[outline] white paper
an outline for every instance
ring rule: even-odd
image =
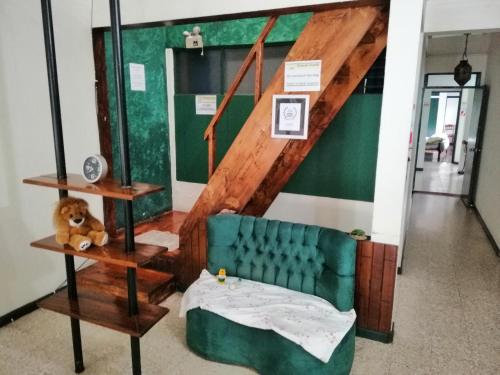
[[[216,95],[196,95],[195,99],[196,107],[196,114],[199,115],[214,115],[216,112],[217,108],[217,104]]]
[[[321,79],[321,60],[309,60],[305,61],[289,61],[285,62],[285,68],[284,91],[287,92],[312,91],[320,91]]]
[[[280,113],[279,122],[278,126],[279,130],[292,131],[299,131],[300,127],[301,105],[298,103],[280,103]]]
[[[130,78],[131,90],[134,91],[146,91],[145,70],[144,64],[129,63],[130,74]]]

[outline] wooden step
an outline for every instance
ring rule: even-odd
[[[127,273],[126,268],[114,265],[101,263],[96,263],[76,273],[78,290],[90,293],[104,294],[123,298],[127,298]],[[136,273],[137,281],[137,294],[139,302],[154,304],[160,303],[175,291],[174,274],[161,272],[150,269],[138,268]]]
[[[169,211],[153,219],[137,224],[134,229],[134,232],[136,236],[152,230],[165,231],[177,234],[179,233],[180,228],[188,214],[187,212],[177,211]]]
[[[67,294],[67,289],[64,289],[38,303],[39,307],[73,317],[80,320],[88,322],[108,328],[136,337],[141,337],[163,317],[168,313],[168,309],[160,306],[142,303],[139,304],[139,314],[132,316],[128,316],[128,305],[125,299],[103,295],[97,295],[81,291],[78,291],[78,300],[70,300]]]
[[[106,197],[127,200],[133,200],[140,197],[163,190],[162,186],[151,184],[138,182],[134,182],[131,188],[122,188],[120,181],[110,179],[106,179],[93,184],[86,182],[82,176],[78,174],[68,174],[66,179],[58,179],[55,173],[24,179],[23,183],[55,188],[63,190],[75,191],[98,195]]]
[[[188,214],[187,212],[175,211],[170,211],[152,220],[138,224],[134,229],[135,236],[152,230],[167,231],[178,234],[180,228]],[[170,273],[177,275],[179,271],[180,253],[180,249],[168,249],[151,258],[150,262],[141,266],[142,267],[163,272]],[[122,238],[123,234],[119,236]]]
[[[145,264],[153,257],[167,249],[164,247],[136,243],[134,252],[126,253],[124,241],[120,239],[111,239],[107,245],[99,247],[97,246],[92,246],[88,249],[84,251],[77,251],[67,245],[60,245],[55,240],[55,236],[50,236],[43,239],[30,243],[32,247],[49,250],[76,256],[92,259],[106,263],[113,264],[125,267],[137,268]]]
[[[178,275],[180,271],[181,253],[181,249],[175,249],[162,252],[156,256],[151,258],[150,262],[141,267],[147,269],[154,270],[165,273],[170,273],[176,275]]]

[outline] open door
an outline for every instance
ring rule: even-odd
[[[464,134],[462,145],[463,149],[463,169],[461,172],[463,176],[462,194],[464,203],[468,206],[474,206],[477,183],[479,172],[479,168],[483,137],[485,124],[488,95],[488,91],[487,87],[474,89],[473,105],[472,110],[472,116],[469,128],[467,134]]]

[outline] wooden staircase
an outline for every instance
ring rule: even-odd
[[[139,302],[158,304],[164,300],[176,290],[176,281],[174,273],[176,259],[179,253],[178,249],[162,250],[139,265],[137,269],[137,293]],[[97,263],[76,272],[78,289],[85,292],[125,298],[127,297],[127,279],[126,270],[122,267],[111,264]],[[136,225],[134,232],[136,236],[152,230],[165,231],[179,234],[179,229],[186,217],[186,213],[177,211],[170,211],[152,220]],[[116,239],[123,240],[123,234]]]
[[[387,10],[382,6],[372,5],[319,11],[314,13],[284,61],[322,60],[321,84],[320,91],[308,92],[310,104],[309,136],[307,140],[271,139],[271,124],[272,96],[278,94],[291,94],[284,91],[284,62],[280,67],[263,94],[256,102],[254,109],[221,162],[210,177],[207,185],[187,217],[180,231],[181,245],[181,269],[178,274],[181,284],[186,286],[196,279],[206,264],[206,217],[227,209],[246,214],[263,215],[286,183],[293,174],[385,47],[387,31]],[[259,63],[259,54],[263,54],[261,46],[275,21],[272,17],[254,46],[207,130],[210,153],[215,151],[215,126],[223,111],[246,71],[245,65],[255,57]],[[257,73],[262,70],[257,66]],[[209,165],[209,172],[214,168]]]

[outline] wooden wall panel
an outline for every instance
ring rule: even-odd
[[[390,333],[392,324],[392,314],[396,273],[397,251],[397,246],[375,243],[367,240],[365,241],[358,241],[357,250],[356,273],[355,308],[357,315],[357,326],[369,330],[384,333]]]

